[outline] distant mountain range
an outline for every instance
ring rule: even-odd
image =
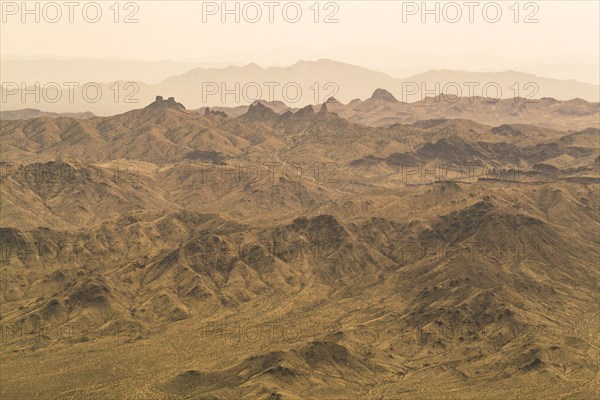
[[[135,82],[123,80],[100,83],[84,86],[87,82],[81,82],[80,86],[72,89],[60,82],[44,87],[44,82],[40,80],[40,90],[31,89],[34,82],[27,82],[29,94],[22,93],[19,85],[3,83],[2,110],[19,110],[25,108],[35,108],[50,112],[92,112],[98,115],[111,115],[133,109],[142,104],[148,104],[158,93],[175,97],[189,108],[198,108],[204,106],[226,106],[231,107],[251,104],[254,100],[281,101],[291,107],[302,107],[309,104],[322,103],[332,96],[346,104],[356,99],[367,99],[377,88],[384,88],[401,102],[410,103],[420,102],[426,98],[442,95],[444,99],[456,96],[467,98],[483,97],[491,100],[521,98],[530,100],[547,97],[561,100],[582,99],[594,102],[599,101],[600,86],[576,81],[545,78],[530,74],[512,71],[487,73],[445,70],[434,70],[402,79],[394,78],[386,74],[361,67],[330,60],[324,59],[316,61],[300,61],[288,67],[275,67],[263,68],[253,63],[242,67],[231,66],[224,68],[196,68],[153,84],[149,84],[138,78]]]
[[[90,112],[72,113],[62,113],[46,112],[36,109],[22,109],[20,110],[4,111],[0,111],[0,119],[5,120],[18,120],[36,118],[43,117],[52,118],[67,117],[79,119],[85,119],[95,117],[95,114]]]
[[[534,124],[541,127],[569,130],[591,127],[598,127],[600,119],[600,103],[591,103],[581,99],[561,101],[550,98],[544,98],[531,101],[524,99],[506,99],[492,102],[482,97],[460,98],[453,96],[428,97],[423,101],[405,103],[398,100],[387,90],[379,88],[365,101],[355,99],[346,105],[332,96],[323,103],[311,106],[314,112],[320,111],[324,104],[327,110],[358,124],[376,127],[386,127],[396,124],[411,124],[422,120],[449,119],[466,119],[485,124],[498,125],[505,123],[518,124]],[[195,111],[203,114],[208,109],[221,112],[234,118],[246,113],[251,105],[244,105],[235,107],[203,107]],[[294,112],[300,109],[289,107],[283,102],[258,100],[252,104],[259,102],[280,114],[290,111]]]
[[[3,145],[0,154],[4,160],[46,161],[61,157],[95,163],[101,163],[124,159],[133,159],[159,165],[190,160],[219,164],[227,160],[255,160],[268,158],[290,146],[306,152],[302,157],[320,161],[351,162],[372,156],[382,160],[393,154],[414,151],[426,143],[455,137],[479,146],[483,142],[528,146],[543,142],[547,147],[521,152],[511,148],[495,149],[494,154],[502,153],[506,160],[522,159],[531,164],[547,160],[551,165],[562,152],[556,150],[556,139],[579,132],[586,145],[574,142],[569,145],[594,149],[597,145],[597,133],[589,137],[580,132],[598,132],[598,106],[582,101],[561,102],[546,99],[540,106],[520,109],[522,120],[547,119],[555,127],[542,127],[522,122],[506,122],[488,125],[464,118],[435,117],[436,113],[450,112],[431,103],[431,112],[398,102],[389,92],[379,89],[368,100],[352,105],[341,105],[333,99],[316,108],[310,105],[299,109],[290,109],[279,103],[256,102],[244,110],[235,107],[235,116],[219,109],[189,110],[173,98],[164,99],[160,96],[146,107],[110,117],[75,118],[43,116],[25,120],[4,121],[0,129]],[[490,120],[500,120],[515,113],[512,103],[493,105],[482,105],[456,112],[464,115],[491,114]],[[406,118],[415,121],[375,126],[351,120],[378,121],[375,116],[381,109],[406,107]],[[464,145],[458,145],[460,155],[453,162],[469,159],[489,162],[488,150],[464,149]],[[574,152],[568,160],[572,167],[584,161],[583,153]],[[586,154],[585,163],[592,165],[597,155],[595,150]],[[457,154],[454,150],[440,149],[439,158]]]

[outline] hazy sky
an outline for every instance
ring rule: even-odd
[[[35,21],[37,11],[23,15],[21,2],[3,1],[0,40],[2,54],[24,56],[38,55],[80,58],[110,57],[127,59],[191,61],[217,64],[255,62],[262,65],[285,65],[301,59],[331,58],[372,67],[401,68],[410,65],[435,65],[440,68],[462,64],[464,69],[470,69],[527,65],[537,63],[598,63],[600,43],[599,16],[599,1],[520,1],[515,8],[515,1],[479,2],[470,9],[463,0],[450,4],[443,2],[426,2],[431,11],[438,7],[440,22],[435,22],[436,14],[422,15],[422,2],[382,1],[352,1],[320,2],[316,8],[313,1],[294,2],[276,2],[272,9],[266,2],[227,2],[227,8],[239,11],[222,16],[223,2],[177,1],[150,1],[120,2],[118,17],[112,1],[95,3],[82,1],[72,10],[73,23],[69,22],[69,8],[60,0],[49,6],[42,2],[28,2],[28,8],[34,11],[37,3],[40,21]],[[97,23],[88,22],[95,19],[97,7],[103,12]],[[292,24],[298,8],[303,12],[298,22]],[[257,17],[257,9],[263,14],[256,24],[249,21]],[[131,14],[135,23],[123,23],[124,18]],[[339,22],[323,23],[328,15]],[[319,9],[318,22],[314,22],[315,8]],[[274,22],[268,22],[271,9]],[[502,14],[496,18],[498,8]],[[471,10],[473,22],[469,22]]]

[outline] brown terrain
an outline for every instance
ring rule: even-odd
[[[272,399],[600,399],[600,323],[598,281],[600,233],[600,110],[597,102],[544,98],[531,102],[508,100],[491,103],[481,98],[428,98],[425,102],[403,103],[381,88],[369,98],[344,104],[332,98],[319,105],[293,109],[280,102],[256,102],[248,106],[189,109],[175,100],[158,98],[146,107],[108,117],[48,115],[1,120],[0,325],[0,397],[4,399]]]

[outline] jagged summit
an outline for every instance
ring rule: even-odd
[[[184,105],[175,101],[174,97],[170,97],[166,100],[164,100],[162,96],[156,96],[156,100],[145,108],[169,108],[173,109],[186,110],[186,109]]]
[[[398,101],[391,93],[384,89],[379,88],[374,91],[374,92],[370,99],[396,103]]]
[[[224,111],[212,110],[211,111],[210,107],[206,107],[205,111],[204,112],[204,116],[217,116],[227,118],[228,116]]]
[[[270,108],[266,106],[261,102],[257,101],[250,105],[247,112],[242,116],[245,118],[251,120],[260,120],[271,119],[279,117],[279,114],[278,114]]]

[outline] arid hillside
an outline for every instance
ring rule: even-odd
[[[403,104],[386,90],[377,90],[370,99],[344,104],[334,100],[294,110],[280,103],[256,102],[246,107],[190,110],[176,100],[160,98],[143,108],[108,117],[47,115],[1,121],[0,178],[2,263],[0,269],[0,397],[8,399],[487,399],[594,399],[600,391],[599,340],[600,127],[598,103],[541,99],[529,105],[506,100],[493,105],[465,100]]]

